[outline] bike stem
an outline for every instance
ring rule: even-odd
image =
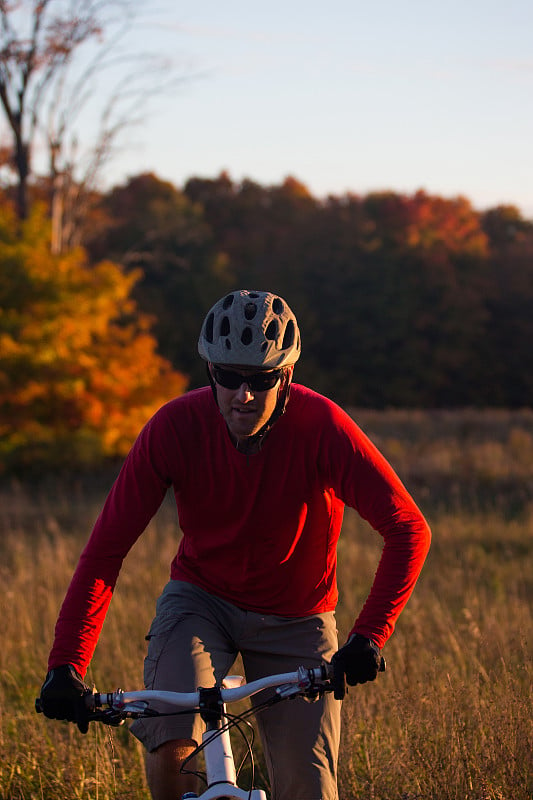
[[[266,800],[266,794],[261,790],[246,791],[236,787],[236,772],[229,731],[223,724],[225,716],[225,705],[222,700],[220,687],[214,687],[209,689],[200,688],[200,714],[206,725],[206,729],[202,737],[206,769],[208,789],[201,794],[201,800],[215,800],[222,797],[234,800]]]

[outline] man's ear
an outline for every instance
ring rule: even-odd
[[[286,368],[286,373],[285,384],[289,387],[291,383],[293,378],[294,369],[294,365],[290,365],[290,366]]]
[[[278,397],[278,402],[282,396],[285,395],[285,398],[283,404],[284,408],[288,401],[290,392],[290,388],[292,380],[294,369],[294,365],[290,365],[284,369],[284,374],[280,384],[277,397]]]

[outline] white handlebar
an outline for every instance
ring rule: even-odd
[[[265,689],[275,687],[277,692],[281,696],[307,690],[316,685],[318,690],[325,685],[331,676],[329,665],[325,665],[310,669],[300,667],[297,671],[268,676],[234,688],[222,688],[219,693],[223,703],[232,703],[249,697]],[[112,693],[95,693],[91,699],[96,707],[110,707],[117,710],[140,711],[144,710],[148,705],[161,704],[168,708],[198,708],[200,701],[200,691],[182,693],[169,691],[147,690],[125,692],[118,690]]]

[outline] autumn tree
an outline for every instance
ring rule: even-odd
[[[319,204],[302,183],[289,176],[281,184],[265,187],[252,180],[246,179],[239,183],[232,182],[227,173],[221,173],[215,180],[192,178],[185,184],[184,193],[195,203],[202,204],[206,220],[212,229],[218,248],[229,257],[231,266],[239,280],[244,284],[261,288],[267,279],[277,292],[294,269],[299,272],[299,265],[294,263],[295,249],[301,241],[301,232],[312,230],[313,213]]]
[[[79,0],[67,9],[63,8],[54,9],[54,3],[49,0],[35,0],[19,3],[3,0],[0,4],[1,39],[0,56],[0,99],[13,140],[13,162],[18,178],[17,211],[23,220],[28,214],[27,183],[31,170],[32,149],[43,107],[53,83],[58,81],[71,60],[76,49],[85,42],[101,33],[97,4],[91,0]]]
[[[190,376],[192,386],[206,383],[205,368],[197,354],[197,342],[201,321],[212,304],[222,295],[235,287],[235,275],[228,267],[227,258],[215,244],[211,227],[207,224],[201,204],[190,199],[170,183],[148,173],[136,176],[111,190],[99,204],[100,224],[94,225],[87,240],[87,247],[94,261],[107,255],[123,264],[127,271],[142,270],[142,276],[133,289],[133,295],[142,309],[154,318],[154,332],[158,339],[160,352]]]
[[[380,406],[472,403],[479,400],[487,318],[487,238],[478,215],[466,198],[443,199],[420,192],[410,196],[388,191],[360,197],[349,195],[317,201],[293,178],[276,187],[262,187],[249,181],[233,185],[226,174],[213,181],[190,179],[184,189],[190,198],[203,204],[207,221],[212,225],[218,246],[224,251],[241,284],[272,288],[288,297],[299,318],[304,346],[296,374],[343,403]]]
[[[100,207],[103,227],[93,226],[92,258],[99,260],[106,252],[133,269],[141,267],[145,277],[136,284],[135,296],[140,308],[156,315],[161,352],[190,375],[192,384],[205,383],[205,373],[196,353],[197,330],[208,306],[228,289],[243,287],[274,290],[287,298],[297,315],[302,333],[303,349],[295,377],[347,405],[420,407],[482,405],[514,406],[533,403],[531,340],[533,336],[533,225],[510,206],[480,214],[465,197],[445,198],[419,191],[411,195],[387,192],[333,196],[318,201],[294,177],[270,187],[248,180],[234,182],[225,172],[214,179],[190,178],[182,191],[152,175],[140,175],[107,193]]]
[[[79,232],[89,200],[104,166],[112,155],[118,135],[127,127],[139,121],[142,113],[153,96],[169,89],[177,79],[174,70],[162,56],[127,49],[128,36],[135,27],[140,10],[146,8],[137,0],[74,0],[66,5],[60,0],[0,0],[0,103],[12,141],[12,163],[17,179],[17,211],[20,219],[25,219],[29,211],[28,184],[30,176],[35,176],[34,153],[37,145],[49,162],[40,168],[48,177],[52,220],[52,248],[57,252],[79,243]],[[81,115],[89,106],[92,111],[91,118],[92,142],[87,141]],[[90,103],[97,96],[98,104]]]
[[[487,349],[490,356],[487,360],[485,383],[490,389],[494,404],[520,407],[533,405],[533,350],[531,346],[533,339],[533,222],[525,219],[516,207],[505,205],[491,209],[482,215],[482,224],[490,243],[490,255],[489,264],[491,289],[488,304],[493,322],[487,330]]]
[[[367,351],[367,359],[371,364],[373,354],[383,366],[380,377],[375,369],[372,382],[374,396],[381,396],[383,405],[391,404],[397,396],[407,405],[421,404],[435,406],[466,405],[478,402],[485,332],[489,319],[487,307],[487,272],[488,244],[477,213],[466,198],[447,199],[419,192],[411,196],[390,193],[366,196],[363,207],[367,225],[366,245],[369,251],[365,261],[373,278],[363,284],[359,296],[373,301],[375,325],[369,340],[374,344]]]
[[[89,267],[83,250],[79,249],[57,257],[50,253],[50,227],[41,210],[34,209],[22,227],[22,235],[17,235],[16,215],[3,205],[0,216],[0,266],[3,276],[0,292],[0,466],[4,471],[14,466],[48,463],[96,462],[104,457],[124,455],[144,422],[162,403],[185,390],[187,380],[156,352],[156,342],[150,331],[150,320],[139,312],[130,295],[139,274],[125,275],[119,266],[107,260]]]

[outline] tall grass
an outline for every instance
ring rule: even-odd
[[[361,413],[356,416],[385,452],[422,505],[434,531],[433,545],[420,580],[385,651],[389,669],[374,683],[351,689],[343,708],[344,727],[340,767],[340,800],[530,800],[533,795],[532,609],[533,593],[533,416],[526,411],[512,413]],[[85,737],[74,726],[47,720],[33,713],[33,703],[43,679],[57,612],[79,554],[101,504],[104,492],[82,485],[51,484],[46,487],[5,486],[0,499],[0,576],[2,596],[0,667],[0,799],[5,800],[147,800],[141,747],[125,728],[108,730],[93,724]],[[141,686],[146,631],[178,539],[175,510],[167,502],[126,560],[89,676],[101,688]],[[347,511],[339,553],[339,630],[344,636],[368,591],[380,552],[380,538],[353,513]]]

